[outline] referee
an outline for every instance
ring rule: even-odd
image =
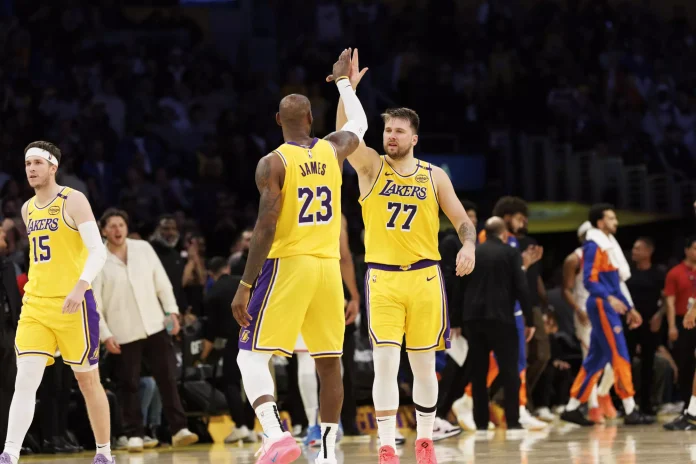
[[[474,419],[478,430],[487,430],[489,418],[489,401],[486,383],[489,364],[489,354],[492,350],[499,366],[499,378],[504,389],[504,408],[508,429],[520,429],[519,418],[519,397],[520,381],[517,367],[519,352],[519,345],[514,313],[515,302],[519,300],[525,319],[525,335],[528,340],[534,333],[531,306],[529,302],[527,281],[520,252],[505,243],[507,231],[505,223],[500,217],[492,217],[485,224],[487,240],[476,248],[476,267],[469,277],[465,292],[462,316],[463,327],[469,344],[471,368],[472,392],[474,407]]]

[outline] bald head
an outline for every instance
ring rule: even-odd
[[[486,237],[496,237],[501,238],[506,230],[506,225],[503,219],[497,216],[493,216],[486,221],[485,225]]]
[[[295,128],[302,127],[304,124],[310,126],[312,121],[311,114],[311,107],[309,99],[306,96],[298,94],[290,94],[282,99],[279,106],[278,121],[281,126],[289,126]]]

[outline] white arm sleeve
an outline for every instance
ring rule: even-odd
[[[365,133],[368,127],[368,122],[367,117],[361,103],[351,85],[349,79],[342,79],[336,84],[344,104],[345,112],[348,121],[340,130],[354,133],[362,141]]]
[[[630,309],[635,308],[630,292],[625,282],[621,280],[620,285],[620,289],[625,297],[628,301],[629,302],[631,307],[627,309]]]
[[[91,284],[92,282],[101,271],[106,261],[106,249],[103,243],[99,229],[95,221],[89,221],[79,225],[78,229],[82,239],[89,253],[80,279]]]

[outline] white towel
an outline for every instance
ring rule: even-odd
[[[606,252],[613,266],[618,269],[621,285],[621,291],[629,302],[633,308],[633,302],[630,293],[625,283],[631,276],[630,267],[618,242],[612,234],[608,236],[599,229],[593,228],[587,232],[586,239],[595,242],[602,250]]]

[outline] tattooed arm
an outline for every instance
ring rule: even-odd
[[[463,246],[457,256],[457,265],[456,274],[459,276],[467,275],[473,271],[475,264],[475,256],[476,232],[475,227],[466,212],[454,189],[450,179],[442,169],[436,166],[432,166],[432,174],[435,182],[436,194],[441,208],[454,226],[461,242]]]
[[[256,183],[261,195],[258,216],[251,240],[248,257],[243,276],[232,303],[232,311],[234,317],[241,327],[247,327],[252,319],[247,310],[250,297],[251,286],[259,275],[273,243],[278,219],[280,213],[282,202],[281,192],[285,174],[284,166],[281,160],[277,155],[272,153],[261,159],[257,166],[255,177]]]
[[[277,155],[272,153],[262,158],[258,163],[255,175],[256,184],[261,196],[260,201],[258,215],[251,240],[247,261],[242,280],[247,283],[252,284],[258,276],[271,248],[274,238],[281,207],[281,192],[284,175],[284,166],[281,160]]]

